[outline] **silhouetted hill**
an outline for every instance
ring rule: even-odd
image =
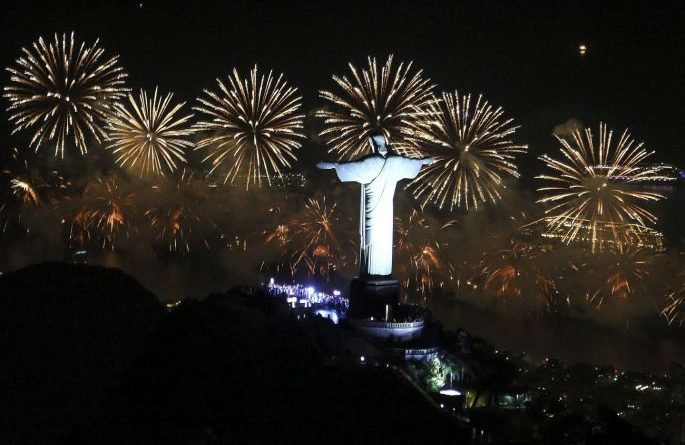
[[[312,342],[303,332],[302,324],[277,312],[277,307],[264,298],[234,292],[220,296],[211,296],[205,301],[186,301],[163,320],[124,379],[121,387],[98,421],[76,432],[63,443],[77,442],[107,444],[136,443],[190,444],[203,443],[297,444],[316,443],[463,443],[463,433],[456,424],[426,403],[414,390],[384,367],[360,367],[352,364],[329,366],[322,364]]]
[[[434,409],[421,396],[388,369],[344,364],[332,366],[323,364],[313,342],[299,322],[280,313],[278,306],[268,299],[235,291],[201,301],[186,301],[166,317],[156,298],[120,270],[49,262],[0,277],[0,437],[2,443],[41,444],[58,442],[111,444],[136,443],[192,444],[199,443],[403,443],[464,441],[463,431],[450,419]]]
[[[0,434],[2,443],[52,443],[76,424],[90,420],[132,359],[139,351],[143,340],[152,330],[154,325],[165,313],[155,296],[126,274],[116,269],[61,263],[46,263],[28,267],[0,277],[0,409],[1,413]]]

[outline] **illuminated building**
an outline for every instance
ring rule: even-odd
[[[619,223],[615,222],[593,223],[587,220],[567,218],[560,225],[550,228],[550,221],[553,217],[545,217],[522,226],[519,229],[522,234],[532,236],[539,236],[544,238],[589,245],[602,244],[614,244],[619,240],[624,243],[636,246],[649,248],[661,251],[665,249],[664,244],[664,237],[662,233],[649,227],[633,223]],[[569,239],[566,235],[570,228],[579,228],[577,236]],[[619,234],[618,238],[613,236]]]
[[[673,184],[680,180],[685,180],[685,173],[673,165],[662,163],[643,163],[636,167],[631,173],[633,176],[642,172],[652,171],[659,174],[653,175],[643,175],[646,177],[635,184]],[[604,171],[612,171],[621,172],[620,168],[612,165],[593,165],[592,170],[598,173]],[[630,178],[617,174],[607,176],[608,179],[617,180],[625,180]]]
[[[278,188],[287,188],[291,187],[300,188],[308,187],[309,182],[303,173],[292,173],[284,173],[272,175],[268,177],[265,175],[261,175],[251,176],[251,180],[257,177],[255,185],[259,187],[261,183],[264,187]],[[247,175],[239,175],[235,175],[234,181],[229,184],[231,187],[240,188],[244,188],[244,184],[247,179]],[[267,182],[267,178],[271,183]]]

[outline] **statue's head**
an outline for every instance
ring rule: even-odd
[[[381,134],[375,134],[370,136],[369,137],[369,142],[374,153],[378,153],[385,158],[389,152],[389,148],[385,136]]]

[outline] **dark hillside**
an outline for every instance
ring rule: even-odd
[[[0,410],[3,414],[0,421],[0,435],[5,443],[53,443],[56,437],[66,433],[74,424],[87,421],[99,407],[156,323],[164,315],[164,309],[154,296],[133,279],[119,270],[62,263],[46,263],[28,267],[0,277]]]
[[[360,367],[353,364],[329,366],[322,364],[301,323],[277,313],[277,309],[262,298],[235,292],[201,301],[187,301],[172,312],[149,339],[143,352],[126,377],[117,398],[110,404],[99,421],[75,433],[65,442],[194,444],[199,443],[388,443],[451,443],[464,437],[457,425],[431,406],[412,388],[385,367]]]

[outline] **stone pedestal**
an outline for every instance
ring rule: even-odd
[[[352,318],[365,319],[372,317],[379,319],[385,319],[387,308],[399,304],[400,286],[399,281],[388,278],[368,278],[356,278],[352,280],[350,290],[350,305],[348,315]]]

